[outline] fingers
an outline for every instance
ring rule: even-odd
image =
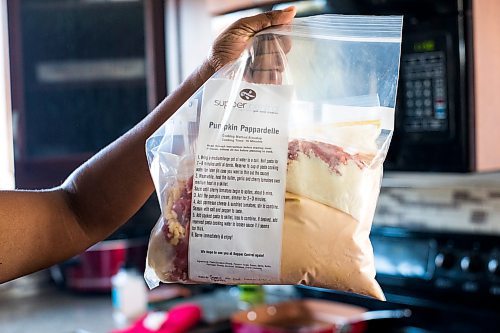
[[[208,58],[208,64],[214,72],[218,70],[231,61],[237,58],[245,48],[249,40],[258,32],[271,26],[286,24],[291,22],[296,13],[296,10],[294,6],[281,10],[272,11],[241,19],[231,25],[218,36],[213,45]],[[288,52],[291,46],[289,41],[285,39],[281,40],[275,38],[267,41],[262,44],[262,49],[257,51],[254,55],[273,53]]]
[[[283,52],[284,54],[288,53],[291,49],[292,45],[291,39],[289,36],[267,35],[262,35],[257,38],[259,39],[255,48],[255,54],[260,55],[262,54],[279,53]]]
[[[249,82],[265,84],[282,84],[283,76],[282,72],[285,70],[284,55],[286,53],[291,49],[291,41],[289,37],[285,36],[267,35],[262,35],[254,43],[255,48],[252,56],[248,58],[245,71],[244,79]]]
[[[271,70],[284,71],[284,65],[281,53],[271,53],[269,54],[265,54],[257,55],[250,61],[249,65],[252,70]]]
[[[246,66],[246,70],[244,75],[244,79],[249,82],[267,84],[282,84],[282,73],[284,70],[284,62],[282,53],[268,53],[266,54],[260,54],[248,58]]]
[[[252,56],[248,59],[246,67],[247,69],[244,78],[247,81],[255,83],[270,84],[282,84],[283,76],[282,72],[285,70],[285,61],[284,56],[291,48],[291,41],[288,36],[262,35],[254,43],[254,51]]]
[[[248,67],[244,75],[244,80],[248,82],[254,83],[265,84],[273,84],[280,85],[282,82],[282,72],[278,70],[254,70]]]
[[[253,81],[257,83],[268,84],[276,84],[278,85],[282,83],[282,73],[281,71],[273,70],[267,70],[265,71],[253,71]]]
[[[264,35],[259,38],[254,51],[253,57],[249,58],[244,75],[244,80],[255,83],[268,84],[282,84],[282,73],[284,70],[283,55],[290,51],[291,47],[291,41],[289,37],[285,36]],[[287,24],[291,22],[296,13],[296,8],[292,6],[282,10],[273,11],[264,13],[250,17],[244,18],[234,23],[233,28],[238,29],[240,36],[251,37],[256,33],[266,28],[277,25]]]
[[[249,66],[254,70],[273,70],[284,71],[284,56],[291,48],[291,41],[288,36],[264,35],[259,37],[254,43],[254,47],[251,58],[247,64]]]
[[[243,30],[247,36],[251,37],[256,33],[262,30],[271,26],[286,24],[291,22],[296,13],[296,8],[292,6],[282,10],[278,10],[262,13],[254,16],[248,17],[241,19],[234,23],[234,27],[239,28]]]

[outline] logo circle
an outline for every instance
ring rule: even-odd
[[[248,101],[252,100],[256,98],[256,93],[254,90],[250,89],[242,89],[239,94],[240,97],[245,100]]]

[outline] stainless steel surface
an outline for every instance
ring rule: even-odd
[[[92,332],[90,333],[109,332],[114,328],[112,313],[111,298],[109,294],[77,294],[57,289],[49,285],[36,282],[34,277],[30,276],[0,285],[0,332],[17,333],[47,333]]]

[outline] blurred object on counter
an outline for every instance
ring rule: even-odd
[[[136,267],[132,259],[132,256],[127,255],[124,263],[117,273],[111,278],[112,286],[112,294],[113,316],[115,323],[120,327],[124,327],[129,324],[132,320],[135,320],[146,313],[148,300],[148,292],[142,275]]]
[[[225,287],[219,287],[212,291],[205,289],[196,290],[201,286],[188,286],[193,292],[194,296],[187,299],[175,299],[168,302],[164,302],[161,309],[155,307],[154,310],[168,310],[180,305],[187,304],[194,304],[198,306],[202,309],[202,320],[204,324],[211,325],[215,325],[228,322],[230,318],[235,312],[240,311],[239,304],[239,292],[237,287],[233,287],[229,288]],[[199,294],[196,292],[202,292]]]
[[[266,304],[280,303],[291,300],[300,298],[300,295],[295,285],[264,285],[265,296]]]
[[[131,261],[139,271],[142,271],[144,266],[147,246],[147,239],[137,238],[135,239],[111,239],[100,242],[93,246],[83,253],[61,264],[52,267],[50,271],[53,279],[59,286],[68,288],[75,291],[84,292],[110,292],[112,286],[111,281],[111,277],[117,273],[119,269],[124,263],[126,253],[129,253]]]
[[[37,294],[48,286],[50,285],[50,275],[48,270],[42,270],[37,272],[0,284],[0,300],[8,299],[10,298],[21,299],[26,297],[30,297]]]
[[[164,284],[148,292],[148,308],[152,310],[160,310],[165,309],[168,303],[173,300],[189,297],[192,295],[192,291],[187,287],[182,286],[173,284]]]
[[[247,309],[253,306],[259,305],[265,302],[265,294],[264,289],[262,285],[239,285],[238,288],[239,293],[240,309]]]
[[[167,312],[151,312],[143,316],[127,329],[111,331],[114,333],[146,333],[150,332],[167,333],[182,333],[187,331],[198,323],[201,318],[202,314],[201,308],[197,305],[191,304],[184,304],[172,308]]]
[[[365,308],[341,303],[316,300],[297,300],[271,305],[264,305],[245,311],[239,312],[232,316],[232,327],[234,333],[280,333],[289,332],[312,333],[333,333],[338,332],[349,333],[357,333],[375,331],[380,332],[380,329],[385,329],[384,332],[389,332],[389,328],[397,327],[393,321],[411,316],[411,310],[395,310],[369,311]]]

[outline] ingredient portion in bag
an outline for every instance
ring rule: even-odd
[[[374,278],[375,274],[370,242],[368,236],[370,224],[361,224],[351,216],[339,210],[310,199],[287,192],[286,197],[283,233],[281,275],[279,283],[284,284],[300,284],[325,288],[348,291],[373,297],[384,300],[384,296],[380,287]]]
[[[164,218],[168,221],[163,225],[162,230],[163,234],[166,239],[175,249],[175,254],[170,279],[177,280],[188,280],[188,238],[190,227],[190,223],[191,215],[193,178],[191,177],[186,181],[181,181],[175,186],[170,189],[168,194],[167,205],[165,209],[166,214]]]
[[[374,177],[381,177],[380,167],[369,170],[373,159],[373,155],[359,153],[355,154],[349,154],[340,147],[335,145],[323,142],[295,139],[289,143],[287,182],[287,191],[304,196],[329,206],[337,208],[351,215],[358,220],[361,218],[364,208],[365,196],[373,190],[373,181],[368,181],[367,176],[372,173]]]
[[[368,156],[348,154],[340,147],[328,143],[303,140],[292,140],[288,146],[287,192],[285,200],[280,279],[274,283],[283,284],[303,284],[351,291],[383,299],[382,291],[373,278],[375,273],[372,263],[373,258],[365,252],[372,248],[367,237],[365,242],[360,242],[351,236],[360,232],[367,235],[371,224],[357,220],[349,213],[356,210],[352,204],[360,200],[359,189],[367,191],[371,197],[377,196],[381,169],[368,167],[371,161]],[[173,251],[166,253],[163,247],[157,248],[160,253],[151,253],[148,263],[164,281],[176,282],[193,282],[188,275],[188,252],[189,234],[191,205],[191,197],[193,182],[190,177],[187,181],[181,181],[169,190],[166,211],[169,218],[164,221],[161,234],[151,236],[161,238],[158,242],[168,242]],[[165,260],[156,262],[154,258],[163,257],[169,253],[173,254],[173,259],[165,268]],[[327,205],[315,198],[327,198]],[[375,202],[371,200],[373,206],[369,211],[374,211]],[[367,200],[366,194],[360,194]]]

